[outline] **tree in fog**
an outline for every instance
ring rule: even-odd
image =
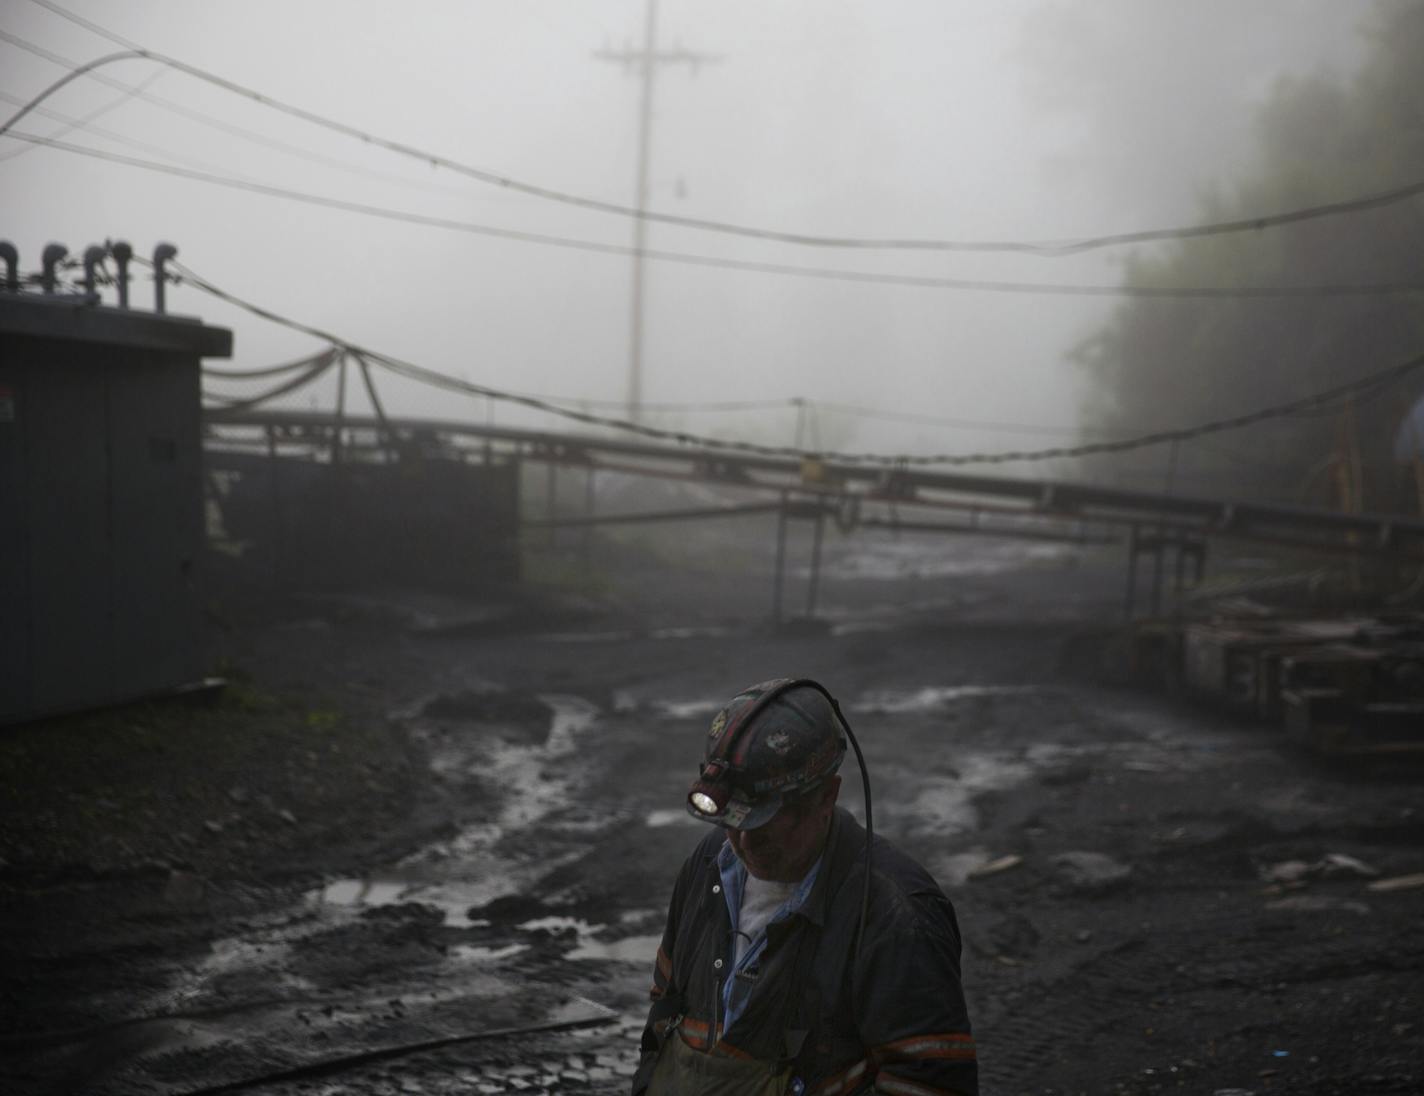
[[[1371,373],[1424,353],[1424,295],[1383,294],[1312,299],[1181,300],[1130,298],[1074,354],[1089,380],[1084,424],[1094,429],[1133,432],[1180,426],[1273,405]],[[1383,5],[1365,31],[1371,44],[1364,66],[1349,78],[1319,75],[1280,82],[1258,114],[1255,162],[1243,178],[1204,197],[1201,221],[1232,220],[1378,193],[1424,178],[1424,2]],[[1176,486],[1368,508],[1418,505],[1410,469],[1393,460],[1390,447],[1405,410],[1424,390],[1424,371],[1331,409],[1182,444],[1175,458]],[[1136,253],[1124,261],[1123,282],[1132,287],[1201,285],[1424,284],[1424,197],[1384,207],[1248,233],[1172,243]],[[1161,477],[1170,458],[1161,447],[1098,467],[1118,475]]]

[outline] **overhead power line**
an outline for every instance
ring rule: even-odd
[[[772,409],[782,410],[806,401],[793,397],[779,399],[695,402],[691,401],[642,404],[643,409],[678,412],[723,412]],[[202,370],[203,376],[226,381],[244,381],[268,379],[308,369],[325,356],[339,351],[340,346],[333,346],[290,362],[257,369],[228,369],[206,366]],[[626,406],[626,401],[552,396],[537,396],[521,393],[532,399],[543,399],[551,403],[562,403],[581,408]]]
[[[247,380],[264,379],[309,369],[332,353],[331,348],[315,353],[296,360],[270,367],[252,370],[238,370],[207,366],[203,366],[202,373],[205,377],[210,377],[226,380]]]
[[[363,177],[449,193],[465,193],[432,182],[389,174],[349,163],[226,121],[168,98],[142,90],[143,85],[128,84],[96,71],[85,73],[88,78],[202,125],[285,154]],[[72,70],[81,67],[79,63],[1,29],[0,40],[8,43],[61,67]],[[35,106],[38,114],[37,100],[15,99],[16,104]],[[107,138],[133,144],[139,143],[106,133]],[[186,158],[169,154],[170,158],[181,160]]]
[[[883,409],[836,401],[816,399],[805,401],[811,406],[853,417],[980,431],[998,431],[1031,434],[1072,436],[1089,433],[1107,437],[1131,437],[1133,432],[1121,430],[1103,431],[1084,430],[1064,425],[1021,423],[992,420],[976,420]]]
[[[852,283],[889,285],[945,290],[1056,296],[1180,299],[1266,299],[1384,296],[1424,293],[1424,283],[1323,284],[1294,286],[1196,286],[1178,287],[1024,282],[966,279],[801,266],[727,258],[645,248],[640,253],[647,259],[690,266]],[[13,130],[8,136],[63,151],[226,187],[379,218],[521,242],[601,254],[626,256],[636,252],[627,246],[510,229],[361,203],[134,157]]]
[[[1172,442],[1187,441],[1333,404],[1356,395],[1379,389],[1424,368],[1424,354],[1367,375],[1291,401],[1262,408],[1252,412],[1172,430],[1158,431],[1116,440],[1034,450],[927,455],[902,455],[815,450],[724,439],[685,431],[665,429],[574,409],[543,398],[521,395],[464,380],[360,346],[333,333],[274,312],[225,291],[177,261],[170,262],[183,281],[248,312],[293,330],[301,331],[377,363],[392,372],[433,387],[519,405],[581,423],[686,445],[771,456],[804,458],[895,467],[936,465],[955,466],[1032,462],[1129,451]]]
[[[1054,257],[1134,243],[1228,235],[1384,207],[1424,193],[1424,180],[1369,195],[1247,218],[1191,226],[1154,229],[1062,240],[1033,241],[876,238],[821,235],[765,228],[637,208],[543,186],[453,160],[448,157],[369,132],[269,96],[188,63],[148,49],[49,0],[33,0],[36,4],[126,49],[130,55],[141,56],[288,115],[375,146],[505,189],[589,210],[647,221],[764,240],[821,248],[1020,253]],[[113,55],[88,64],[89,70],[128,55]]]
[[[88,129],[96,134],[107,135],[112,139],[120,139],[116,135],[91,124],[98,118],[114,110],[142,92],[165,74],[162,69],[152,73],[140,84],[124,92],[116,98],[92,110],[80,118],[73,118],[36,107],[36,113],[57,118],[66,124],[64,128],[49,136],[57,138],[79,129]],[[10,160],[35,150],[36,146],[32,144],[0,154],[0,161]],[[20,105],[26,101],[0,91],[0,99]]]
[[[132,138],[108,128],[92,124],[92,120],[100,113],[96,111],[79,118],[38,106],[32,113],[63,123],[66,128],[48,135],[48,140],[59,140],[69,132],[79,129],[108,141],[128,146],[169,160],[196,168],[221,173],[223,169],[202,160],[172,152],[162,147]],[[39,141],[25,143],[17,150],[0,157],[6,159],[44,147]],[[26,101],[5,91],[0,91],[0,101],[21,105]],[[108,106],[115,107],[135,96],[127,94],[122,99],[111,102]],[[242,178],[238,173],[232,173],[233,177]],[[12,138],[16,136],[13,131],[8,136]],[[164,74],[161,69],[155,76]]]
[[[230,410],[248,409],[259,406],[277,397],[302,388],[316,380],[335,364],[341,355],[340,348],[330,347],[306,363],[304,368],[293,376],[256,395],[248,397],[236,397],[204,392],[204,397]]]
[[[1065,436],[1088,434],[1106,437],[1131,437],[1134,432],[1122,430],[1087,430],[1074,426],[958,418],[889,410],[842,402],[793,396],[756,400],[724,400],[645,402],[640,404],[640,410],[647,413],[671,413],[694,414],[758,411],[787,411],[802,407],[835,412],[848,417],[913,423],[970,430]],[[259,380],[294,372],[309,367],[323,351],[294,361],[259,369],[227,369],[204,366],[202,375],[227,381]],[[583,409],[626,408],[626,400],[581,397],[541,396],[522,393],[533,398]]]

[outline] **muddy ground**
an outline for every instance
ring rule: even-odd
[[[1424,1091],[1424,888],[1381,889],[1380,882],[1424,870],[1424,771],[1412,764],[1342,765],[1300,755],[1268,728],[1146,693],[1106,689],[1062,670],[1063,644],[1120,611],[1116,562],[1111,556],[991,541],[929,541],[885,534],[832,542],[817,620],[770,630],[767,557],[675,559],[603,543],[586,575],[577,547],[532,566],[563,584],[479,602],[395,592],[217,601],[215,654],[232,685],[209,706],[160,704],[6,730],[0,737],[0,961],[3,965],[3,1092],[623,1092],[632,1067],[664,900],[680,860],[702,832],[681,808],[708,717],[742,685],[781,674],[817,676],[843,699],[869,757],[876,827],[924,861],[956,903],[965,937],[964,970],[986,1093],[1415,1093]],[[860,812],[856,775],[848,769],[846,800]]]

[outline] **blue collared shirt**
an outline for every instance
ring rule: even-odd
[[[739,961],[735,961],[722,986],[723,1030],[729,1028],[744,1011],[754,980],[737,977],[738,973],[755,971],[768,941],[765,926],[749,944]],[[748,870],[737,856],[729,841],[721,846],[717,856],[717,866],[722,882],[723,894],[733,928],[738,927]],[[818,859],[787,899],[780,905],[767,922],[767,926],[787,919],[803,907],[808,899],[820,869],[822,857]]]

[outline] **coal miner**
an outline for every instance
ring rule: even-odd
[[[929,1096],[978,1093],[976,1056],[960,978],[960,940],[954,908],[926,870],[886,840],[872,837],[837,802],[848,727],[835,701],[823,687],[809,680],[781,679],[758,684],[734,697],[713,719],[687,806],[692,815],[717,826],[697,846],[678,874],[656,963],[634,1094],[693,1096],[843,1096],[863,1092]],[[873,821],[867,779],[867,827]]]

